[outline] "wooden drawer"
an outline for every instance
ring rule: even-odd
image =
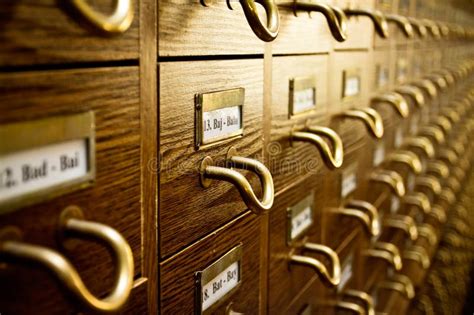
[[[304,129],[306,123],[313,125],[320,125],[328,122],[323,117],[327,113],[328,104],[327,100],[328,80],[328,56],[324,55],[309,56],[273,57],[272,74],[271,141],[268,149],[268,163],[272,173],[277,194],[306,175],[318,173],[321,168],[325,168],[320,154],[315,145],[301,142],[290,142],[290,136],[292,131]],[[309,92],[310,98],[315,106],[306,106],[307,101],[298,101],[299,95]],[[309,86],[303,86],[306,82],[310,82]]]
[[[394,74],[391,70],[390,63],[390,50],[375,50],[371,52],[370,60],[373,61],[370,63],[371,69],[369,72],[369,76],[370,96],[372,97],[383,92],[391,90],[393,88],[394,78]]]
[[[388,49],[396,43],[398,39],[403,37],[399,37],[400,29],[393,23],[388,22],[389,30],[388,29],[389,35],[387,39],[380,37],[375,31],[374,33],[373,44],[374,48],[379,49],[383,48]],[[394,14],[396,11],[396,0],[375,0],[374,9],[379,11],[385,14]]]
[[[160,305],[162,314],[195,314],[199,313],[196,307],[197,299],[201,290],[196,288],[197,272],[203,271],[231,250],[240,245],[242,252],[240,259],[240,285],[233,291],[229,297],[222,300],[213,312],[217,314],[224,314],[230,303],[233,311],[248,314],[260,314],[264,307],[261,303],[262,292],[260,291],[264,284],[261,273],[263,269],[261,258],[263,254],[261,246],[265,240],[262,236],[261,224],[261,218],[247,212],[213,233],[200,240],[171,258],[162,262],[160,266]],[[232,260],[222,265],[224,269],[237,260]]]
[[[160,178],[160,212],[159,210],[161,256],[166,257],[179,250],[221,226],[247,209],[237,189],[232,184],[218,180],[213,180],[209,188],[205,188],[201,186],[199,169],[201,162],[206,156],[210,156],[217,165],[224,166],[225,157],[231,147],[236,148],[239,156],[261,159],[263,144],[262,136],[263,86],[263,59],[258,59],[244,60],[214,61],[172,62],[161,63],[159,67],[160,85],[160,107],[159,130],[161,167]],[[243,136],[217,142],[208,146],[203,146],[197,149],[195,145],[195,94],[226,90],[244,87],[245,93],[243,108]],[[247,176],[258,197],[260,185],[256,175],[248,174]]]
[[[84,25],[79,25],[78,20],[59,3],[53,0],[43,0],[37,1],[23,0],[19,1],[7,0],[0,3],[0,16],[4,22],[0,36],[0,42],[2,42],[2,48],[0,52],[0,67],[19,66],[45,64],[72,63],[98,61],[127,60],[138,58],[138,2],[135,2],[135,17],[133,23],[125,33],[112,36],[108,36]],[[114,2],[103,0],[98,0],[93,2],[95,9],[108,13],[114,9],[109,6]]]
[[[238,3],[232,4],[234,10],[230,10],[225,1],[209,1],[209,7],[202,5],[200,1],[178,0],[161,1],[159,6],[158,27],[159,36],[158,38],[159,56],[188,56],[254,54],[263,54],[264,42],[255,35],[247,22],[242,6]],[[265,17],[263,7],[257,5],[259,13],[261,19]]]
[[[64,254],[66,250],[57,242],[59,216],[63,209],[71,205],[80,206],[87,220],[105,224],[119,231],[131,246],[135,263],[135,276],[139,276],[142,269],[142,252],[141,248],[142,223],[140,193],[140,135],[138,67],[128,67],[126,68],[113,68],[39,72],[8,73],[0,76],[0,103],[1,111],[0,124],[20,122],[49,117],[91,111],[95,114],[95,163],[96,171],[95,180],[90,187],[65,194],[57,198],[2,215],[0,227],[12,225],[22,229],[24,242],[43,246],[54,249]],[[1,283],[9,285],[0,286],[1,295],[0,302],[2,311],[15,314],[37,312],[62,313],[76,308],[77,303],[71,304],[64,297],[64,290],[59,289],[52,277],[42,269],[20,267],[12,264],[11,269],[7,268],[0,273]],[[114,286],[115,274],[114,265],[106,247],[92,242],[76,241],[71,249],[67,251],[67,256],[77,270],[91,292],[100,296],[105,295]],[[18,300],[20,291],[23,303],[6,303]]]

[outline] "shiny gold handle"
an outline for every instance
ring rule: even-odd
[[[393,107],[399,115],[403,118],[404,118],[408,117],[409,113],[409,108],[408,104],[405,99],[401,94],[394,92],[388,92],[381,95],[376,96],[371,99],[372,104],[383,103],[387,103],[393,106]]]
[[[445,136],[442,129],[440,127],[436,126],[423,126],[425,127],[421,127],[418,133],[419,135],[429,137],[435,140],[438,145],[442,144],[446,141]]]
[[[347,118],[360,119],[365,123],[366,127],[370,133],[373,137],[379,139],[383,137],[384,132],[383,121],[380,115],[376,111],[371,108],[365,108],[361,109],[354,109],[348,110],[340,114],[341,117]]]
[[[375,308],[373,299],[370,295],[365,292],[357,290],[352,289],[348,289],[343,292],[342,295],[346,297],[356,298],[362,301],[365,305],[365,315],[375,315]]]
[[[352,217],[358,219],[363,225],[369,236],[376,236],[380,234],[380,221],[377,209],[371,204],[367,202],[359,200],[351,200],[346,204],[344,208],[334,208],[330,210],[330,212],[339,215]]]
[[[452,189],[448,187],[444,187],[442,190],[440,196],[439,194],[439,199],[446,201],[449,205],[451,205],[455,203],[456,199],[456,195]]]
[[[420,160],[417,155],[410,151],[403,150],[399,150],[399,151],[391,153],[387,155],[384,161],[384,163],[399,163],[407,165],[415,174],[420,174],[422,171],[422,165]]]
[[[449,119],[443,116],[437,116],[432,123],[433,125],[441,127],[444,132],[444,134],[449,134],[453,127],[452,124]]]
[[[448,85],[444,77],[445,76],[443,76],[439,74],[433,74],[428,76],[427,75],[426,79],[430,80],[436,85],[439,90],[443,90],[447,88]]]
[[[403,179],[400,174],[395,171],[379,169],[375,169],[370,175],[369,180],[373,182],[380,183],[384,184],[389,186],[392,192],[399,197],[405,195],[406,191]]]
[[[442,148],[438,153],[438,157],[439,159],[447,162],[451,165],[453,166],[457,164],[458,160],[458,156],[455,151],[449,148]]]
[[[293,0],[293,2],[279,4],[280,6],[293,8],[295,13],[300,10],[310,12],[318,12],[322,13],[325,17],[330,30],[332,35],[337,41],[342,42],[347,39],[347,18],[344,12],[340,9],[336,7],[327,4],[321,3],[298,2],[298,0]]]
[[[428,269],[430,265],[430,260],[426,251],[423,247],[414,245],[416,246],[411,246],[410,249],[404,251],[402,255],[402,258],[406,260],[412,260],[418,263],[422,266],[423,269]]]
[[[429,214],[431,216],[435,218],[439,223],[443,224],[447,221],[447,217],[445,212],[443,208],[441,206],[437,205],[433,205]]]
[[[413,38],[414,36],[414,30],[408,18],[398,15],[393,14],[389,14],[385,16],[387,21],[395,23],[403,32],[407,38]]]
[[[438,21],[438,25],[440,32],[441,36],[446,37],[449,35],[449,28],[446,24],[442,23],[439,23]]]
[[[434,83],[431,81],[427,79],[422,79],[424,80],[416,81],[411,83],[412,85],[424,90],[429,97],[430,99],[434,99],[438,94],[437,89]]]
[[[417,32],[420,37],[424,38],[427,36],[428,32],[428,31],[425,25],[418,20],[411,18],[409,18],[409,20],[413,27]]]
[[[333,169],[341,167],[343,163],[343,158],[344,154],[342,141],[338,134],[333,130],[329,128],[325,127],[317,126],[309,127],[308,126],[307,131],[300,131],[292,132],[291,137],[291,141],[302,141],[309,142],[315,145],[319,150],[325,163],[328,168]],[[331,142],[333,149],[333,153],[328,145],[321,136],[327,137]]]
[[[200,168],[200,176],[202,187],[209,187],[213,178],[229,182],[236,186],[242,198],[249,209],[258,215],[265,213],[272,207],[274,199],[274,189],[273,180],[270,171],[260,162],[253,159],[237,156],[234,148],[231,148],[227,155],[227,163],[232,167],[228,168],[214,166],[212,158],[206,157],[202,160]],[[261,202],[256,196],[250,184],[244,176],[232,168],[239,168],[254,171],[258,176],[262,186],[263,195]]]
[[[394,275],[391,280],[381,282],[378,286],[379,289],[386,289],[396,291],[402,294],[408,299],[410,300],[414,298],[415,294],[415,290],[413,284],[409,278],[403,275]]]
[[[105,15],[94,9],[90,5],[87,0],[70,0],[69,2],[73,10],[77,12],[84,20],[96,28],[100,31],[112,34],[117,34],[122,33],[129,29],[133,21],[134,15],[134,8],[132,0],[115,0],[115,7],[114,12],[110,15]]]
[[[420,21],[425,24],[430,32],[431,32],[432,36],[436,38],[440,38],[441,36],[440,31],[438,25],[434,22],[430,20],[426,19]]]
[[[376,248],[368,249],[363,252],[363,255],[370,258],[374,258],[381,259],[392,265],[395,270],[399,271],[402,267],[402,261],[401,257],[397,248],[392,244],[393,248],[391,246],[387,246],[387,243],[380,244],[380,241],[375,243],[385,248]]]
[[[252,30],[259,39],[266,42],[270,42],[276,39],[279,31],[280,24],[280,20],[278,8],[274,0],[239,0],[242,7],[247,20]],[[258,14],[256,3],[261,4],[265,10],[267,18],[266,21],[266,25],[262,22]]]
[[[424,187],[428,189],[435,195],[439,195],[442,191],[442,187],[440,181],[435,177],[431,175],[421,175],[423,176],[418,176],[415,181],[415,186],[422,187]]]
[[[314,252],[326,255],[331,262],[332,270],[330,274],[328,270],[325,265],[318,260],[314,258],[306,256],[296,255],[290,255],[289,259],[290,263],[297,264],[309,267],[316,271],[317,274],[320,275],[325,285],[332,287],[336,286],[340,283],[341,277],[341,269],[339,257],[335,251],[328,247],[320,244],[308,243],[303,244],[303,250],[308,251]]]
[[[444,79],[449,86],[452,86],[455,82],[456,81],[455,77],[451,71],[446,69],[442,69],[437,71],[436,70],[435,74],[439,74],[443,76]]]
[[[121,234],[114,229],[106,225],[81,219],[71,217],[63,217],[61,228],[61,237],[68,237],[76,236],[96,239],[105,244],[112,250],[116,263],[116,278],[114,286],[110,293],[102,299],[96,298],[87,288],[74,266],[61,254],[51,249],[41,246],[29,244],[16,240],[7,240],[0,242],[0,258],[4,258],[10,261],[20,260],[35,263],[44,267],[51,272],[61,283],[73,297],[92,310],[100,312],[115,312],[121,309],[127,301],[132,289],[134,270],[134,265],[132,252],[130,247]],[[81,213],[79,209],[75,208],[68,208],[67,212]]]
[[[456,111],[451,108],[444,108],[440,110],[441,114],[442,115],[447,118],[454,124],[460,123],[461,117]]]
[[[405,95],[409,97],[415,102],[416,106],[421,107],[422,107],[426,104],[425,99],[422,92],[418,87],[409,85],[406,85],[398,87],[394,90],[401,95]]]
[[[431,141],[426,137],[418,136],[416,137],[412,137],[405,139],[402,145],[402,147],[409,148],[417,148],[421,150],[425,153],[428,158],[433,158],[435,155],[435,150],[433,145]]]
[[[344,11],[348,17],[355,16],[365,16],[370,18],[373,23],[375,29],[378,34],[383,38],[388,38],[389,34],[387,21],[383,13],[377,10],[356,9],[352,9],[348,8],[349,9],[344,9]]]
[[[437,241],[437,237],[436,230],[430,225],[426,223],[423,223],[417,226],[419,237],[427,239],[430,246],[434,246],[435,245]]]
[[[402,202],[407,205],[416,207],[421,210],[424,214],[429,214],[431,211],[431,204],[429,199],[424,193],[418,192],[413,192],[409,194],[408,194],[403,197]]]
[[[383,225],[386,227],[395,229],[399,229],[409,236],[412,241],[415,241],[418,237],[418,230],[416,225],[414,219],[408,216],[404,215],[392,215],[388,218],[384,219]]]

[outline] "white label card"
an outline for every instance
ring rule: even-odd
[[[87,139],[80,139],[67,141],[12,153],[0,157],[0,203],[7,200],[17,197],[57,186],[61,184],[73,181],[87,175],[88,171],[88,150]]]
[[[341,188],[341,197],[344,198],[347,196],[357,188],[357,174],[356,176],[357,166],[352,166],[354,167],[350,167],[342,173]]]
[[[349,76],[345,78],[344,84],[343,97],[348,97],[358,95],[360,92],[360,78],[357,76]]]
[[[230,265],[209,282],[203,285],[201,293],[202,297],[202,311],[206,310],[218,301],[239,284],[241,278],[240,275],[240,262],[236,261]]]
[[[389,73],[388,69],[381,66],[382,65],[377,65],[377,87],[379,88],[383,87],[387,85],[389,80]]]
[[[399,148],[402,144],[403,142],[404,134],[402,126],[399,126],[396,130],[394,140],[394,144],[395,148]]]
[[[413,191],[415,187],[415,183],[416,179],[414,174],[410,172],[407,177],[407,190],[409,191]]]
[[[316,89],[314,88],[305,88],[307,89],[294,91],[293,98],[293,110],[294,114],[296,114],[307,111],[311,109],[314,109],[316,105]]]
[[[385,158],[385,146],[384,142],[378,142],[375,147],[375,148],[373,156],[373,165],[376,166],[380,165],[383,161]]]
[[[291,238],[292,240],[296,238],[297,237],[313,223],[312,210],[311,206],[307,206],[299,213],[296,216],[292,218],[291,223],[292,227],[291,228]]]
[[[344,262],[342,267],[341,280],[337,288],[339,290],[337,291],[342,291],[348,282],[352,277],[353,273],[353,266],[352,268],[353,262],[353,254],[350,254]]]
[[[214,111],[203,112],[202,118],[203,134],[203,143],[208,143],[229,137],[232,137],[242,129],[242,106],[233,106],[231,107],[224,108],[213,110]]]
[[[397,196],[393,195],[391,198],[390,212],[393,213],[397,213],[400,207],[400,198]]]
[[[417,133],[418,132],[418,128],[420,123],[420,117],[417,112],[417,114],[413,115],[415,116],[411,118],[410,122],[410,126],[409,130],[411,135],[413,135]]]

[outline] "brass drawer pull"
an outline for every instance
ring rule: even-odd
[[[426,79],[421,79],[423,80],[413,82],[412,85],[417,87],[423,89],[429,97],[430,99],[434,99],[438,94],[437,88],[435,84],[430,80]]]
[[[389,153],[391,154],[387,155],[384,161],[385,164],[394,163],[399,163],[407,165],[415,174],[420,174],[422,171],[422,165],[420,160],[417,155],[410,151],[404,150],[398,150],[397,152]]]
[[[443,116],[438,116],[432,123],[433,125],[438,126],[442,128],[444,132],[444,134],[448,134],[452,129],[453,127],[449,119]]]
[[[411,98],[415,103],[417,107],[422,107],[424,106],[426,102],[422,92],[418,87],[410,85],[407,85],[396,88],[395,91],[403,95],[405,95]]]
[[[444,144],[446,140],[445,135],[443,131],[440,127],[436,126],[425,126],[421,128],[420,129],[418,133],[419,135],[429,137],[435,140],[438,145],[443,144]]]
[[[376,96],[371,99],[371,103],[375,104],[380,103],[387,103],[391,105],[402,118],[406,118],[408,117],[410,113],[408,104],[405,99],[401,94],[394,92],[388,92],[381,95]]]
[[[328,168],[333,169],[341,167],[343,163],[343,144],[341,139],[337,133],[333,130],[329,128],[325,127],[317,126],[309,127],[308,126],[307,131],[298,131],[292,132],[291,137],[291,141],[304,141],[312,143],[316,145],[320,152],[325,163]],[[331,142],[333,149],[333,153],[328,145],[321,136],[327,137]]]
[[[427,239],[430,246],[434,246],[435,245],[437,241],[437,237],[436,230],[430,225],[426,223],[425,223],[418,225],[418,231],[419,237]]]
[[[402,269],[402,260],[398,248],[394,245],[390,243],[379,242],[374,243],[374,248],[368,249],[363,252],[363,255],[370,258],[374,258],[381,259],[392,265],[395,270],[398,271]]]
[[[132,289],[134,273],[134,265],[132,251],[127,242],[119,232],[104,224],[83,220],[79,209],[75,207],[69,207],[62,213],[61,238],[78,237],[95,239],[106,245],[113,251],[116,262],[116,273],[117,277],[113,289],[106,297],[99,299],[88,290],[74,266],[61,254],[54,250],[41,246],[29,244],[18,240],[0,240],[0,257],[13,261],[21,260],[38,264],[49,270],[76,299],[92,310],[100,312],[114,312],[120,310],[127,300]]]
[[[402,230],[405,234],[409,236],[412,241],[413,241],[417,240],[419,235],[417,227],[413,218],[409,216],[403,215],[391,215],[386,219],[385,219],[383,223],[384,227],[388,227],[389,228]]]
[[[272,177],[270,171],[266,168],[264,164],[256,160],[249,158],[237,156],[236,150],[233,147],[229,149],[226,160],[230,168],[215,166],[211,157],[207,156],[202,160],[200,168],[200,179],[203,187],[209,187],[213,179],[223,180],[231,183],[236,186],[243,200],[249,209],[258,215],[262,214],[271,209],[274,199],[274,186]],[[254,171],[259,177],[262,187],[263,195],[261,201],[257,198],[247,178],[232,168],[237,168]]]
[[[373,137],[379,139],[383,137],[384,132],[383,121],[381,117],[378,112],[371,108],[365,108],[361,109],[354,109],[348,110],[338,115],[345,118],[360,119],[365,123],[367,129]]]
[[[403,142],[402,147],[407,148],[416,148],[422,150],[428,158],[433,158],[435,155],[435,150],[433,145],[430,140],[426,137],[420,136],[414,136],[416,137],[412,137],[408,138]]]
[[[443,90],[447,88],[448,86],[448,84],[444,76],[440,74],[433,74],[428,76],[425,78],[433,82],[439,90]]]
[[[416,207],[421,210],[424,214],[429,214],[431,211],[431,204],[429,199],[424,193],[418,192],[413,192],[409,194],[408,194],[403,197],[402,202],[406,205]]]
[[[407,38],[413,38],[414,36],[414,31],[413,27],[407,17],[391,14],[389,14],[385,16],[387,21],[388,22],[392,22],[396,24],[403,32],[404,34]]]
[[[426,19],[423,19],[421,22],[425,24],[430,31],[433,37],[438,38],[442,37],[441,36],[441,35],[438,25],[434,22],[430,20]]]
[[[428,31],[425,25],[418,20],[413,18],[408,18],[413,27],[421,38],[425,38],[427,36],[428,32]]]
[[[311,268],[317,272],[321,277],[323,283],[329,287],[337,286],[340,282],[341,278],[341,267],[339,258],[336,252],[330,248],[326,246],[320,244],[310,243],[306,243],[302,246],[304,251],[309,251],[326,255],[331,262],[332,267],[331,274],[325,265],[320,261],[314,258],[306,256],[296,255],[290,255],[289,259],[290,263],[302,265],[307,266]]]
[[[387,21],[383,13],[377,10],[356,9],[352,9],[348,8],[349,9],[344,9],[345,14],[349,17],[354,16],[364,16],[368,17],[372,20],[375,30],[379,35],[380,37],[384,38],[388,38],[389,34]]]
[[[402,258],[408,260],[412,260],[420,264],[423,269],[428,269],[431,263],[425,248],[418,246],[414,245],[416,246],[411,246],[410,249],[404,251],[402,255]]]
[[[373,299],[370,295],[365,292],[357,290],[352,289],[348,289],[348,290],[343,291],[342,295],[345,297],[357,298],[358,299],[365,304],[365,315],[375,315],[375,308]]]
[[[376,169],[370,174],[369,181],[373,182],[387,185],[396,196],[401,197],[405,195],[406,191],[403,179],[399,173],[395,171],[389,170],[380,169]]]
[[[430,213],[428,215],[432,217],[438,221],[439,223],[444,224],[447,220],[446,212],[444,210],[441,206],[437,205],[433,205],[433,206]]]
[[[323,302],[318,302],[320,303],[316,304],[324,307],[332,307],[339,310],[343,311],[352,312],[353,314],[360,315],[367,315],[364,310],[361,306],[355,303],[343,301],[327,300]]]
[[[87,0],[70,0],[70,4],[74,10],[78,12],[85,20],[99,30],[107,33],[116,34],[122,33],[129,29],[134,19],[134,8],[132,0],[115,0],[115,11],[110,15],[105,15],[92,8]]]
[[[381,229],[379,216],[378,211],[373,205],[367,202],[359,200],[351,200],[342,208],[335,208],[330,210],[330,212],[339,215],[351,217],[358,219],[362,223],[364,228],[369,236],[376,236],[380,234]]]
[[[458,161],[458,156],[454,150],[449,148],[444,148],[440,150],[438,154],[438,157],[440,160],[448,162],[450,165],[455,166]]]
[[[247,20],[252,30],[262,41],[269,42],[275,40],[278,34],[280,25],[280,20],[278,8],[274,0],[239,0],[242,7]],[[259,3],[264,7],[267,17],[267,21],[266,25],[263,24],[259,16],[257,11],[257,7],[255,3]],[[227,4],[230,4],[229,0]]]
[[[402,275],[394,275],[391,280],[389,280],[381,282],[378,286],[379,289],[386,289],[395,291],[400,293],[410,300],[414,298],[415,294],[415,290],[413,284],[410,279],[406,276]]]
[[[297,2],[299,0],[293,0],[293,2],[286,3],[280,4],[280,6],[292,8],[296,16],[297,11],[318,12],[322,13],[325,17],[330,30],[332,35],[337,41],[342,42],[347,39],[347,18],[345,14],[342,10],[337,7],[322,3]]]
[[[440,161],[429,161],[427,165],[426,172],[428,174],[433,174],[442,178],[443,179],[445,179],[449,177],[450,172],[448,167],[444,162]]]
[[[440,181],[435,177],[431,175],[421,175],[423,176],[418,176],[415,181],[415,187],[424,187],[428,189],[435,195],[439,195],[442,191],[442,187]]]

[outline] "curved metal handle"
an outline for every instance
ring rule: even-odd
[[[433,158],[435,155],[435,151],[434,147],[432,143],[427,137],[418,136],[416,137],[410,137],[406,139],[402,145],[402,147],[404,147],[409,148],[409,147],[421,149],[426,155],[429,158]]]
[[[342,295],[347,297],[356,298],[362,301],[365,305],[365,314],[368,315],[375,315],[375,308],[373,299],[370,295],[365,292],[357,290],[350,289],[343,291]]]
[[[387,243],[376,242],[373,246],[378,245],[376,248],[368,249],[364,251],[364,256],[372,258],[376,258],[384,260],[394,267],[394,269],[398,271],[402,269],[402,260],[399,252],[397,248],[393,244]]]
[[[414,28],[417,32],[420,37],[424,38],[427,36],[428,32],[428,31],[425,25],[418,20],[412,18],[408,18],[410,22]]]
[[[295,13],[300,10],[310,12],[318,12],[322,13],[325,17],[330,30],[332,35],[337,41],[342,42],[347,39],[347,18],[345,14],[342,10],[337,7],[328,4],[320,3],[298,2],[298,0],[293,0],[293,3],[287,3],[279,4],[280,6],[293,8]]]
[[[435,218],[439,223],[443,224],[447,221],[447,217],[445,212],[443,208],[441,206],[437,205],[433,205],[429,214],[431,216]]]
[[[446,69],[442,69],[437,71],[433,74],[438,74],[442,75],[447,84],[450,86],[454,85],[454,84],[456,80],[455,76],[453,74],[450,70]]]
[[[442,148],[438,153],[438,157],[439,159],[447,162],[451,165],[453,166],[457,164],[458,160],[458,156],[455,151],[449,148]]]
[[[275,40],[278,34],[280,25],[280,20],[278,8],[274,0],[239,0],[242,7],[247,20],[251,28],[255,35],[263,41],[268,42]],[[256,3],[261,4],[264,8],[266,13],[267,19],[266,25],[263,24],[258,14]]]
[[[405,250],[402,255],[402,258],[407,260],[411,260],[415,261],[421,265],[423,269],[428,269],[430,265],[430,260],[426,251],[423,247],[414,245],[416,246],[412,246],[409,250]]]
[[[405,204],[419,208],[425,214],[429,214],[431,211],[431,204],[429,199],[424,193],[418,192],[412,192],[412,193],[405,195],[402,200],[404,204]]]
[[[438,195],[442,192],[442,187],[440,181],[435,177],[431,175],[421,175],[416,178],[415,182],[415,186],[424,187],[425,187],[431,191],[434,195]]]
[[[359,209],[369,214],[371,221],[371,230],[373,234],[377,235],[380,233],[381,225],[380,221],[379,212],[377,208],[372,204],[366,201],[362,200],[357,200],[351,199],[346,203],[346,207],[354,209]]]
[[[448,86],[448,85],[443,75],[437,74],[433,74],[428,76],[425,78],[431,81],[436,85],[439,90],[443,90],[447,88]]]
[[[309,131],[302,131],[292,132],[291,137],[291,141],[304,141],[309,142],[317,146],[327,167],[331,169],[335,169],[341,167],[343,163],[343,158],[344,154],[343,147],[343,143],[341,139],[337,133],[333,130],[327,127],[316,126],[312,127],[308,127],[307,130]],[[326,137],[330,139],[333,148],[333,152],[331,152],[331,149],[321,136],[321,135]]]
[[[385,16],[387,21],[395,23],[403,32],[407,38],[413,38],[414,36],[414,30],[408,18],[407,18],[403,16],[391,14],[389,14]]]
[[[423,126],[425,127],[421,127],[418,133],[420,135],[430,137],[434,139],[438,145],[441,144],[445,143],[446,139],[442,129],[440,127],[436,126]]]
[[[402,178],[400,174],[395,171],[380,169],[375,169],[370,175],[369,180],[373,182],[380,183],[384,184],[389,186],[392,192],[399,197],[404,196],[406,192],[405,186]]]
[[[422,165],[420,160],[418,156],[414,153],[410,151],[403,150],[399,150],[399,151],[391,153],[387,155],[384,161],[384,163],[401,163],[406,165],[416,174],[420,174],[422,171]]]
[[[74,266],[61,254],[51,249],[41,246],[29,244],[16,240],[0,242],[0,256],[13,260],[19,259],[25,261],[35,263],[41,265],[50,271],[61,283],[73,297],[92,310],[102,312],[114,312],[120,310],[127,301],[132,289],[134,272],[134,266],[132,250],[127,242],[119,232],[109,226],[102,224],[74,218],[65,218],[61,227],[62,237],[67,237],[76,236],[96,239],[107,245],[112,251],[116,260],[116,278],[114,286],[110,293],[102,299],[98,298],[89,291]]]
[[[435,245],[437,241],[437,237],[436,230],[430,225],[426,223],[423,223],[417,226],[419,237],[425,238],[427,239],[430,246],[434,246]]]
[[[366,314],[363,308],[359,305],[355,303],[340,301],[327,300],[323,302],[319,302],[318,305],[323,306],[329,307],[333,307],[342,311],[345,311],[352,312],[357,315],[366,315]]]
[[[437,89],[434,83],[431,81],[427,79],[421,79],[423,80],[413,82],[411,83],[412,85],[417,87],[423,89],[429,97],[430,99],[434,99],[438,94]]]
[[[426,19],[423,19],[421,22],[425,24],[427,26],[431,33],[433,37],[438,38],[442,37],[441,36],[440,31],[438,25],[434,22],[430,20]]]
[[[380,231],[380,227],[378,221],[371,218],[368,214],[363,212],[364,211],[360,209],[348,208],[335,208],[331,209],[331,213],[355,218],[359,220],[363,225],[369,236],[375,236],[379,235]]]
[[[383,224],[386,228],[387,227],[395,229],[399,229],[409,236],[412,241],[418,240],[417,239],[419,235],[414,219],[408,216],[404,215],[392,215],[392,216],[384,220]]]
[[[115,0],[115,7],[114,12],[110,15],[105,15],[92,8],[87,0],[69,0],[70,4],[73,9],[81,15],[88,23],[92,25],[100,31],[112,34],[117,34],[122,33],[129,29],[134,19],[134,8],[132,0]]]
[[[306,243],[302,246],[304,250],[326,255],[331,262],[332,270],[330,274],[328,270],[325,265],[318,260],[314,258],[306,256],[296,255],[290,255],[289,259],[291,263],[298,264],[310,267],[318,273],[321,277],[326,286],[332,287],[336,286],[340,283],[341,279],[341,267],[339,258],[336,252],[330,248],[326,246],[319,244],[310,243]]]
[[[441,36],[446,37],[449,35],[449,31],[450,31],[448,26],[444,23],[442,23],[438,22],[438,26],[440,31]]]
[[[377,10],[357,9],[351,9],[347,8],[349,9],[344,9],[344,11],[348,17],[355,16],[365,16],[370,18],[373,23],[375,29],[378,34],[383,38],[388,38],[389,34],[387,21],[385,17],[382,12]]]
[[[270,172],[263,163],[253,159],[237,156],[234,148],[230,148],[227,157],[227,162],[232,168],[228,168],[213,166],[213,159],[207,156],[202,160],[200,168],[200,177],[202,186],[207,187],[211,184],[212,178],[229,182],[236,186],[243,200],[249,209],[258,215],[265,213],[272,208],[274,197],[274,186],[272,177]],[[262,186],[263,195],[261,202],[256,196],[248,180],[240,173],[232,169],[234,167],[254,171],[258,176]]]
[[[410,112],[408,104],[405,99],[401,94],[394,92],[389,92],[373,97],[371,100],[372,103],[387,103],[393,106],[393,107],[396,111],[402,118],[406,118],[408,117]]]
[[[451,108],[444,108],[442,109],[441,110],[441,115],[442,115],[447,118],[454,124],[460,123],[461,117],[456,111]]]
[[[442,128],[445,134],[449,134],[453,127],[452,124],[449,119],[443,116],[439,116],[435,118],[435,119],[432,123],[433,125],[438,126]]]
[[[395,91],[403,95],[405,95],[409,97],[415,102],[416,106],[421,107],[422,107],[426,104],[425,99],[422,92],[418,87],[409,85],[405,85],[396,88]]]
[[[383,121],[380,115],[376,111],[371,108],[365,108],[361,109],[355,109],[347,110],[339,115],[346,118],[351,118],[358,119],[362,120],[365,124],[367,129],[373,137],[379,139],[383,137],[384,132]]]
[[[378,288],[385,289],[393,290],[405,295],[405,297],[411,300],[415,295],[415,290],[413,284],[410,279],[406,276],[402,275],[394,275],[391,280],[381,282],[378,286]]]
[[[456,200],[456,195],[452,189],[448,187],[444,187],[441,192],[441,193],[438,198],[445,201],[450,205],[454,204]]]

